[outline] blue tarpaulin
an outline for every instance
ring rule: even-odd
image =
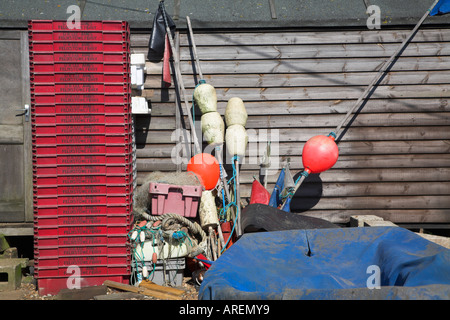
[[[450,250],[427,240],[409,230],[398,227],[360,227],[358,228],[345,228],[294,230],[251,233],[245,234],[217,260],[213,264],[206,273],[199,291],[199,300],[218,299],[389,299],[450,299]]]
[[[450,12],[450,0],[440,0],[432,10],[431,9],[430,16],[447,14],[448,13]]]

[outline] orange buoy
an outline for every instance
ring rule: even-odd
[[[330,136],[321,135],[317,135],[309,139],[305,144],[302,153],[302,162],[305,169],[308,173],[320,173],[329,169],[338,161],[339,151],[336,143],[335,142],[334,137]]]
[[[187,166],[187,171],[191,172],[197,176],[202,184],[206,190],[211,190],[215,188],[220,177],[220,167],[218,162],[216,158],[210,154],[206,153],[200,153],[191,158]]]

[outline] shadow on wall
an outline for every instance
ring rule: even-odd
[[[319,174],[310,174],[305,180],[303,184],[299,188],[295,194],[291,202],[291,212],[302,213],[307,211],[313,208],[320,200],[322,196],[323,192],[323,184]],[[294,182],[300,176],[300,172],[294,176]]]

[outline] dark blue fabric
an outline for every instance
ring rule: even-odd
[[[430,16],[439,15],[445,14],[450,12],[450,0],[440,0],[432,10],[431,9]]]
[[[289,212],[290,212],[290,208],[291,200],[293,198],[289,197],[286,200],[286,204],[285,202],[283,209],[282,207],[282,211]]]
[[[269,205],[276,208],[277,207],[281,204],[281,199],[280,195],[284,188],[284,186],[285,168],[284,167],[281,171],[279,176],[275,185],[269,201]]]
[[[429,241],[406,229],[398,227],[361,227],[359,228],[342,228],[276,231],[245,234],[217,260],[213,264],[206,273],[199,292],[199,299],[369,299],[450,299],[450,250]],[[367,282],[371,274],[367,270],[370,265],[377,265],[381,271],[381,289],[367,289]]]

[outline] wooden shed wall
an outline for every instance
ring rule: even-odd
[[[340,158],[333,168],[318,175],[310,175],[294,197],[292,209],[307,215],[321,217],[337,223],[345,223],[353,214],[376,214],[397,223],[450,223],[450,108],[448,101],[450,94],[450,29],[425,29],[419,31],[358,115],[354,118],[339,142]],[[236,95],[243,99],[249,116],[246,128],[257,131],[278,129],[280,162],[290,157],[292,173],[297,175],[302,170],[301,151],[305,142],[314,135],[327,134],[333,130],[373,78],[383,62],[395,51],[410,31],[406,30],[311,32],[292,31],[195,33],[195,40],[205,80],[217,89],[219,111],[223,116],[227,100]],[[171,135],[176,128],[174,87],[161,89],[162,64],[148,63],[144,94],[152,104],[151,117],[137,115],[136,124],[138,185],[146,173],[156,170],[177,170],[170,156],[175,145]],[[181,33],[178,39],[182,73],[189,101],[198,79],[195,68],[188,35]],[[258,176],[259,165],[246,162],[241,169],[242,196],[249,197],[253,175]],[[132,53],[147,53],[149,34],[132,33],[131,39]],[[279,172],[269,176],[268,189],[271,193]]]

